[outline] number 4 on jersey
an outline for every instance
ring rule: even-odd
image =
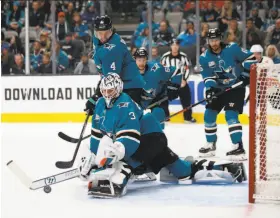
[[[111,66],[110,67],[111,69],[116,70],[115,62],[112,62]]]

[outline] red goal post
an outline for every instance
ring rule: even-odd
[[[280,201],[280,85],[279,78],[280,66],[269,63],[260,63],[251,67],[250,76],[250,108],[249,117],[250,121],[249,126],[249,202],[253,203],[257,200],[267,201],[273,200]]]

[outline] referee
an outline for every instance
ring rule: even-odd
[[[178,39],[174,38],[171,43],[171,50],[163,55],[161,59],[161,64],[168,67],[173,66],[180,69],[178,70],[178,74],[182,73],[184,75],[181,83],[181,87],[179,91],[179,95],[182,107],[185,108],[191,105],[191,96],[190,89],[187,82],[188,77],[190,72],[189,67],[191,64],[189,60],[188,59],[186,54],[182,52],[180,52],[180,48],[179,44],[180,42]],[[184,122],[187,123],[195,123],[196,121],[192,116],[192,111],[191,109],[184,112]],[[166,115],[168,116],[170,115],[167,103],[167,107],[164,108]]]

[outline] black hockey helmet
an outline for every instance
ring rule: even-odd
[[[214,29],[209,29],[207,36],[208,39],[219,38],[221,38],[221,33],[219,29],[217,28],[212,28]]]
[[[137,49],[133,55],[136,60],[136,57],[144,57],[148,58],[148,54],[147,50],[143,47],[139,47],[141,48],[137,48]]]
[[[108,30],[112,28],[112,21],[110,17],[106,15],[100,17],[96,17],[95,21],[94,22],[94,29],[97,31],[103,31]]]

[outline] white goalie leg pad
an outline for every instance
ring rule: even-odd
[[[100,166],[101,161],[105,158],[106,158],[106,149],[112,145],[113,145],[113,140],[109,137],[106,135],[104,135],[100,141],[99,144],[97,152],[95,161],[96,165]]]
[[[111,168],[107,168],[103,170],[101,170],[93,171],[90,176],[90,180],[95,188],[92,189],[88,191],[90,191],[90,195],[97,197],[118,197],[122,196],[126,194],[126,187],[129,177],[130,179],[131,171],[129,167],[128,169],[128,165],[120,161],[115,163],[114,163]],[[105,190],[104,188],[104,184],[106,184],[107,188]],[[102,183],[103,185],[103,190],[102,187]]]
[[[216,170],[201,170],[197,172],[194,177],[194,182],[197,183],[234,183],[235,181],[235,180],[230,173],[226,171]]]

